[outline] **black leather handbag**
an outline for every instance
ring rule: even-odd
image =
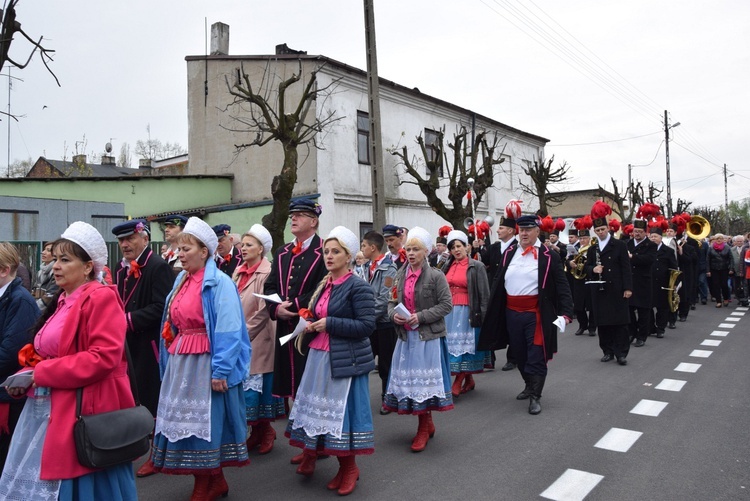
[[[81,465],[91,468],[106,468],[135,460],[148,452],[150,447],[149,437],[154,427],[154,419],[149,410],[140,404],[135,379],[132,368],[132,362],[128,348],[125,343],[129,379],[136,405],[130,408],[91,415],[81,415],[82,388],[78,388],[76,402],[76,422],[74,426],[74,436],[78,459]]]

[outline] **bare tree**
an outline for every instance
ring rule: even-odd
[[[272,141],[277,141],[281,144],[284,156],[280,172],[273,179],[271,186],[273,202],[271,212],[263,217],[262,221],[273,237],[274,249],[284,244],[284,232],[288,217],[288,208],[296,184],[299,158],[298,147],[302,145],[322,149],[316,136],[342,117],[335,117],[335,111],[321,111],[318,116],[307,117],[312,105],[320,97],[324,97],[318,103],[318,107],[323,108],[322,103],[339,80],[321,88],[317,88],[317,75],[322,66],[312,70],[298,100],[291,110],[287,109],[287,90],[302,80],[302,63],[300,59],[298,71],[288,78],[280,81],[274,94],[271,87],[275,75],[270,75],[269,64],[265,69],[260,84],[256,88],[242,65],[239,82],[232,84],[226,76],[227,89],[234,99],[227,107],[238,111],[232,118],[240,127],[230,131],[248,133],[249,141],[234,146],[238,152],[251,147],[261,147]],[[242,105],[249,105],[249,113],[238,113],[247,109]]]
[[[25,177],[34,165],[34,160],[30,157],[25,160],[14,160],[11,164],[9,168],[8,177],[18,178],[21,177]]]
[[[124,142],[121,146],[120,151],[117,162],[118,167],[130,168],[132,160],[132,157],[130,151],[130,147],[128,143]]]
[[[2,19],[0,27],[0,72],[7,62],[13,67],[20,69],[26,68],[31,61],[35,53],[39,51],[42,62],[53,77],[60,87],[59,81],[47,63],[53,61],[52,55],[55,51],[42,46],[43,36],[36,40],[32,39],[21,27],[21,23],[16,20],[16,6],[20,0],[10,0],[5,6],[4,10],[0,9],[0,15]],[[10,48],[16,34],[20,35],[28,41],[32,46],[32,50],[25,62],[19,62],[11,58],[9,54]],[[17,120],[17,116],[0,111],[3,114]]]
[[[527,166],[522,168],[523,172],[531,179],[528,185],[519,179],[519,184],[524,192],[538,199],[539,203],[539,207],[538,214],[543,217],[547,215],[550,208],[558,207],[566,198],[566,194],[551,192],[550,187],[555,184],[564,182],[570,180],[569,175],[570,165],[565,162],[555,169],[552,165],[554,160],[554,155],[546,162],[543,158],[535,160]]]
[[[497,133],[491,136],[486,130],[477,134],[471,144],[466,128],[462,126],[454,135],[454,141],[448,145],[452,162],[448,162],[448,153],[444,147],[444,127],[438,131],[436,141],[432,144],[426,145],[421,133],[416,139],[422,158],[427,169],[426,177],[421,174],[418,168],[421,162],[415,157],[411,159],[407,146],[391,149],[391,154],[399,158],[409,179],[401,179],[399,184],[412,184],[417,185],[426,198],[429,205],[435,213],[452,224],[454,228],[461,228],[466,217],[470,216],[472,211],[468,204],[464,207],[463,202],[469,188],[467,181],[471,177],[475,182],[473,188],[475,196],[470,202],[476,208],[489,188],[493,186],[495,167],[503,162],[502,153],[504,149],[499,150],[501,138]],[[444,200],[444,195],[438,191],[445,187],[445,183],[441,184],[441,175],[446,172],[449,205]]]
[[[619,216],[620,220],[624,221],[628,221],[632,220],[634,211],[632,207],[629,207],[627,212],[625,208],[628,201],[630,187],[626,189],[625,193],[621,193],[617,184],[614,178],[610,178],[613,188],[612,193],[600,185],[598,185],[599,192],[599,196],[608,198],[612,201],[613,205],[612,209],[615,214]]]
[[[159,160],[185,154],[187,150],[179,144],[167,142],[163,143],[158,139],[152,139],[150,133],[150,123],[146,128],[148,136],[146,140],[137,140],[135,148],[135,154],[142,159],[155,160]]]

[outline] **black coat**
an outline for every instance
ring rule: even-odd
[[[556,320],[557,316],[562,315],[572,318],[573,314],[573,303],[567,280],[558,253],[541,245],[538,255],[538,285],[539,303],[545,346],[545,354],[548,361],[557,351],[557,328],[552,322]],[[507,293],[505,287],[505,275],[508,265],[519,246],[518,242],[513,242],[506,250],[491,290],[488,308],[480,333],[477,350],[496,350],[505,348],[508,344],[508,334],[506,322],[506,313]]]
[[[21,277],[16,277],[10,283],[0,299],[0,383],[19,370],[18,353],[21,348],[32,341],[33,337],[31,330],[40,315],[36,302],[29,292],[23,287]],[[0,401],[9,402],[18,401],[13,398],[3,389],[0,393]]]
[[[598,244],[588,249],[586,263],[584,267],[589,280],[600,280],[600,276],[592,271],[597,261],[597,253],[603,268],[601,279],[606,283],[586,285],[592,288],[592,310],[597,326],[627,325],[630,323],[629,300],[623,297],[624,291],[633,291],[633,283],[631,267],[626,243],[611,236],[604,249],[600,252]]]
[[[632,295],[629,302],[631,307],[642,308],[650,308],[653,306],[652,289],[652,267],[656,258],[656,245],[646,237],[636,247],[634,239],[628,240],[626,244],[630,256],[631,268],[633,279],[633,286]]]
[[[673,249],[663,243],[656,252],[655,259],[652,269],[653,280],[652,281],[653,306],[659,308],[667,308],[670,306],[668,300],[668,290],[664,290],[668,285],[670,277],[670,270],[678,268],[676,256]]]
[[[216,259],[217,266],[219,269],[230,277],[232,277],[236,268],[241,264],[242,260],[242,256],[240,251],[234,246],[232,246],[231,254],[231,258],[228,260],[226,260],[222,257]]]
[[[113,279],[124,305],[127,322],[127,331],[126,338],[133,362],[140,401],[155,417],[158,405],[160,382],[158,359],[158,349],[162,328],[161,321],[165,306],[165,300],[174,285],[175,278],[171,266],[148,247],[137,260],[140,267],[140,278],[127,274],[127,270],[120,261],[116,267]]]
[[[307,249],[296,256],[291,253],[295,243],[287,244],[279,248],[274,254],[271,271],[264,285],[264,294],[269,295],[276,293],[284,300],[292,301],[291,311],[297,311],[301,308],[308,308],[313,293],[327,273],[322,254],[322,240],[316,234]],[[276,321],[276,343],[274,367],[273,394],[279,396],[294,396],[301,380],[306,359],[294,347],[294,343],[290,342],[282,347],[279,342],[279,338],[292,332],[298,321],[296,316],[290,321],[278,319],[276,315],[278,304],[266,301],[271,318]]]
[[[699,247],[697,242],[691,238],[687,238],[685,242],[682,246],[682,254],[678,254],[678,261],[679,267],[682,272],[682,287],[679,292],[682,303],[687,302],[691,304],[695,302],[697,295],[697,273],[699,257]]]

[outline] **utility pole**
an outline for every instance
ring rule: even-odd
[[[728,200],[728,196],[727,167],[724,163],[723,170],[724,179],[725,199],[725,224],[726,226],[725,231],[727,234],[730,232],[729,223]]]
[[[373,0],[364,0],[364,7],[366,47],[368,93],[368,105],[370,132],[370,152],[372,195],[372,218],[374,229],[379,230],[386,224],[385,207],[384,171],[382,149],[381,128],[379,82],[377,60],[374,12]]]
[[[672,182],[669,177],[669,122],[667,116],[667,110],[664,110],[664,144],[666,145],[665,150],[667,153],[667,219],[672,219]]]
[[[628,182],[627,191],[629,194],[629,211],[631,215],[635,213],[633,206],[632,177],[632,165],[628,163]]]

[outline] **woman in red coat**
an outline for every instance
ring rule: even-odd
[[[0,499],[37,499],[44,496],[55,499],[93,499],[126,500],[137,498],[132,463],[126,463],[102,470],[95,470],[82,466],[78,461],[73,437],[77,388],[83,388],[82,414],[96,414],[134,406],[123,349],[126,329],[123,307],[115,288],[101,284],[96,279],[107,260],[107,247],[98,231],[87,223],[74,222],[53,245],[54,264],[53,273],[60,290],[41,318],[32,345],[28,345],[20,352],[27,357],[27,365],[33,366],[33,398],[28,398],[12,440],[7,462],[0,481]],[[27,392],[27,388],[8,388],[12,396]]]

